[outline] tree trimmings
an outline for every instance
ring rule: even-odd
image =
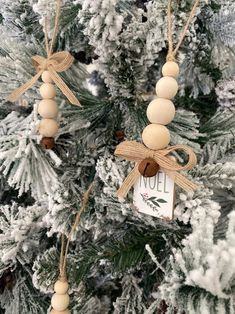
[[[54,144],[54,137],[56,136],[59,129],[59,125],[57,121],[58,110],[58,106],[54,99],[56,95],[56,85],[72,104],[80,106],[80,103],[72,92],[58,74],[67,70],[72,66],[74,59],[70,53],[65,51],[53,53],[53,48],[59,27],[60,5],[60,1],[57,0],[57,5],[54,30],[52,39],[49,47],[47,24],[47,19],[45,19],[45,43],[47,55],[46,58],[37,55],[32,58],[33,64],[37,72],[35,76],[22,86],[11,93],[7,100],[13,102],[17,100],[22,94],[32,87],[38,80],[41,76],[43,83],[40,87],[40,94],[42,98],[38,106],[38,112],[42,119],[39,125],[38,131],[42,136],[41,144],[44,148],[49,149],[53,148]]]
[[[148,106],[147,111],[147,116],[151,124],[145,127],[142,134],[142,138],[144,145],[133,141],[127,141],[118,145],[115,152],[116,155],[125,159],[136,162],[134,169],[131,171],[118,191],[116,195],[120,197],[125,197],[130,189],[137,181],[140,176],[147,177],[152,177],[156,176],[158,169],[169,177],[178,185],[186,191],[192,191],[198,187],[177,171],[192,169],[196,164],[196,156],[190,147],[183,145],[179,145],[168,147],[170,140],[170,133],[166,126],[174,119],[175,113],[175,107],[172,101],[178,91],[178,84],[176,80],[179,74],[179,67],[175,60],[176,54],[186,34],[187,30],[200,0],[196,0],[190,13],[190,15],[182,32],[178,43],[173,50],[172,22],[171,19],[171,0],[168,0],[168,8],[167,12],[168,22],[168,53],[166,62],[163,66],[162,71],[163,77],[159,79],[156,85],[156,94],[157,98],[152,101]],[[169,154],[174,151],[182,151],[188,155],[188,161],[184,165],[180,165]]]

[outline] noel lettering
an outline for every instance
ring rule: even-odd
[[[148,187],[153,190],[155,190],[158,192],[169,193],[169,189],[167,186],[168,180],[168,176],[164,173],[161,171],[159,171],[157,175],[153,177],[148,178],[141,176],[139,183],[141,188],[143,186],[147,188]]]

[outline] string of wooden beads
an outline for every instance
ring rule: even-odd
[[[174,119],[175,113],[175,107],[171,99],[174,98],[178,91],[178,84],[176,80],[179,73],[179,68],[177,63],[173,61],[168,61],[163,65],[162,71],[163,77],[157,82],[156,87],[156,94],[158,98],[154,99],[148,106],[147,111],[147,116],[150,123],[143,131],[142,136],[143,143],[150,149],[154,150],[158,150],[166,148],[170,142],[170,131],[164,126],[168,124]]]
[[[54,290],[55,292],[52,297],[51,302],[52,309],[50,313],[51,314],[70,314],[70,312],[68,309],[70,299],[69,298],[68,292],[69,286],[67,280],[64,280],[60,279],[55,283],[54,288]]]
[[[54,99],[56,95],[56,89],[50,76],[49,71],[44,71],[41,76],[43,83],[40,88],[40,94],[43,98],[40,102],[38,108],[38,112],[42,119],[39,125],[39,132],[43,137],[41,143],[42,146],[47,149],[50,149],[54,147],[54,138],[58,131],[59,127],[58,123],[56,119],[58,114],[58,106]]]

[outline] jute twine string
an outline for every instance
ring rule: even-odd
[[[71,66],[74,60],[73,56],[69,52],[65,51],[54,53],[53,49],[58,32],[59,28],[59,21],[61,8],[61,4],[60,0],[56,0],[56,11],[55,22],[52,39],[49,46],[48,31],[48,20],[46,16],[45,21],[44,31],[45,37],[45,49],[47,54],[47,58],[37,55],[33,56],[32,59],[33,64],[37,72],[38,73],[22,86],[18,88],[9,95],[6,100],[13,102],[19,99],[21,95],[25,93],[29,89],[33,87],[39,79],[44,71],[50,71],[50,76],[53,81],[61,91],[67,98],[72,104],[79,106],[81,105],[79,101],[73,93],[58,74],[59,73],[68,70]]]
[[[82,213],[85,211],[86,206],[88,202],[90,193],[94,184],[94,182],[92,182],[89,187],[84,194],[83,197],[82,201],[81,206],[75,218],[74,224],[73,224],[70,232],[67,238],[67,243],[63,234],[61,237],[61,248],[59,266],[60,276],[60,280],[65,281],[67,281],[66,266],[67,268],[67,259],[69,248],[70,243],[73,236],[76,230],[76,229],[80,222]]]
[[[151,158],[155,160],[166,174],[173,179],[175,183],[183,189],[188,192],[195,190],[197,186],[183,175],[177,172],[179,171],[192,169],[197,163],[197,159],[195,154],[192,149],[185,145],[177,145],[161,150],[152,150],[148,148],[144,145],[140,143],[133,141],[126,141],[119,144],[115,151],[115,155],[130,161],[135,161],[136,163],[134,169],[130,172],[120,188],[119,189],[116,194],[116,196],[121,197],[125,197],[130,189],[141,175],[138,169],[139,163],[146,158]],[[188,161],[185,165],[180,165],[176,162],[169,158],[169,154],[176,151],[181,151],[188,155]]]
[[[167,13],[167,30],[168,44],[168,48],[167,61],[175,61],[175,58],[178,51],[185,37],[190,24],[192,22],[194,15],[195,17],[196,10],[200,2],[200,0],[195,0],[195,1],[190,13],[185,25],[179,37],[179,40],[174,50],[173,45],[173,36],[172,17],[171,10],[172,4],[172,0],[168,0]]]

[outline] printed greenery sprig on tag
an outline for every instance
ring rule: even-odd
[[[167,203],[167,201],[161,198],[153,197],[155,196],[150,197],[149,198],[147,193],[145,193],[140,195],[142,196],[144,202],[154,210],[158,210],[156,209],[161,208],[161,204],[166,203]]]

